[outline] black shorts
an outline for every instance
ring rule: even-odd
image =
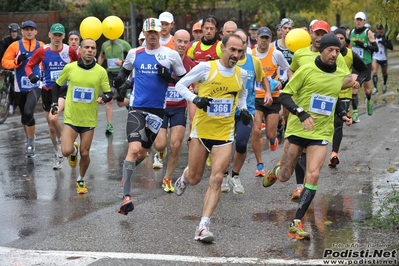
[[[325,146],[329,144],[330,143],[326,140],[315,140],[307,139],[300,137],[292,135],[287,138],[287,139],[290,143],[301,147],[302,148],[306,148],[309,146],[316,146],[314,145],[321,146]]]
[[[384,67],[388,65],[388,60],[379,60],[373,59],[373,61],[377,63],[382,67]]]
[[[275,97],[273,97],[273,102],[271,106],[264,106],[264,99],[262,98],[256,98],[255,101],[255,109],[261,111],[262,111],[265,117],[270,114],[277,114],[279,113],[281,109],[281,105],[277,98]]]
[[[233,141],[225,141],[215,140],[203,139],[199,138],[199,140],[201,143],[206,149],[209,153],[212,149],[212,147],[218,147],[230,144]]]
[[[68,124],[64,124],[70,126],[73,130],[79,134],[81,134],[87,132],[91,130],[94,130],[94,127],[84,127],[76,126],[66,123]]]
[[[107,72],[108,77],[110,86],[112,92],[114,92],[115,89],[113,87],[113,80],[118,76],[118,72]]]

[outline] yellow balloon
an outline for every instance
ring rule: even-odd
[[[295,52],[299,49],[309,46],[311,43],[311,39],[309,33],[303,29],[299,28],[295,28],[288,32],[286,36],[285,42],[287,47],[291,52]]]
[[[91,17],[87,17],[81,22],[80,27],[80,32],[82,39],[90,38],[96,41],[97,40],[101,37],[102,33],[102,24],[100,20],[96,17],[90,16]]]
[[[104,36],[109,39],[112,40],[118,39],[123,34],[124,30],[124,24],[122,20],[118,17],[116,16],[108,16],[103,20],[102,24],[102,28]]]

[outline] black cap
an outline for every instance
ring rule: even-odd
[[[328,34],[323,35],[320,41],[320,45],[319,50],[321,52],[328,47],[332,46],[336,46],[336,47],[340,48],[340,42],[338,38],[338,37],[331,33],[326,33]]]
[[[376,27],[376,29],[383,29],[384,28],[382,24],[377,24]]]
[[[347,24],[343,24],[339,27],[342,29],[346,29],[344,30],[349,29],[350,29],[349,25]]]
[[[258,24],[251,24],[249,28],[249,30],[258,30],[259,28]]]

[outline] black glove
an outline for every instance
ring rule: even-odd
[[[36,83],[40,80],[39,79],[36,75],[32,73],[32,74],[29,75],[29,79],[31,83]]]
[[[113,83],[112,86],[117,89],[122,85],[124,81],[123,80],[121,76],[120,78],[119,74],[117,77],[113,79]]]
[[[20,64],[21,62],[26,60],[27,59],[27,55],[25,54],[20,54],[17,59],[17,64]]]
[[[302,112],[298,114],[298,117],[302,123],[304,121],[308,118],[311,117],[309,113],[308,115],[308,113],[303,111],[304,112]]]
[[[365,44],[362,42],[358,40],[354,41],[355,45],[359,47],[365,48]]]
[[[106,92],[108,93],[104,93],[101,97],[104,102],[105,103],[106,103],[112,100],[113,98],[113,93],[111,92]]]
[[[117,98],[116,98],[118,102],[123,102],[126,97],[126,91],[132,88],[132,82],[130,80],[126,80],[118,89],[117,87]]]
[[[244,125],[248,125],[250,123],[251,119],[251,115],[249,113],[247,109],[242,109],[240,113],[240,118],[242,122]]]
[[[51,114],[54,115],[57,110],[58,112],[58,103],[52,103],[51,106]]]
[[[167,68],[159,64],[157,64],[158,71],[157,75],[163,78],[167,81],[169,82],[173,81],[172,75],[171,74]]]
[[[198,97],[198,96],[194,98],[192,102],[197,106],[197,108],[201,109],[206,112],[207,112],[207,107],[210,106],[210,102],[214,99],[205,97]]]

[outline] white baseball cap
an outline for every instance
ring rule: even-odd
[[[361,20],[366,20],[366,16],[364,12],[360,12],[356,13],[356,14],[354,18],[356,20],[358,18],[363,19]]]
[[[138,40],[145,39],[145,37],[143,33],[144,32],[140,32],[138,39]]]
[[[311,29],[313,25],[316,21],[317,21],[319,20],[315,19],[311,21],[309,25],[310,30]]]
[[[172,23],[174,20],[174,19],[173,15],[169,12],[165,11],[167,12],[164,12],[160,14],[158,19],[162,22],[163,21],[168,23]]]

